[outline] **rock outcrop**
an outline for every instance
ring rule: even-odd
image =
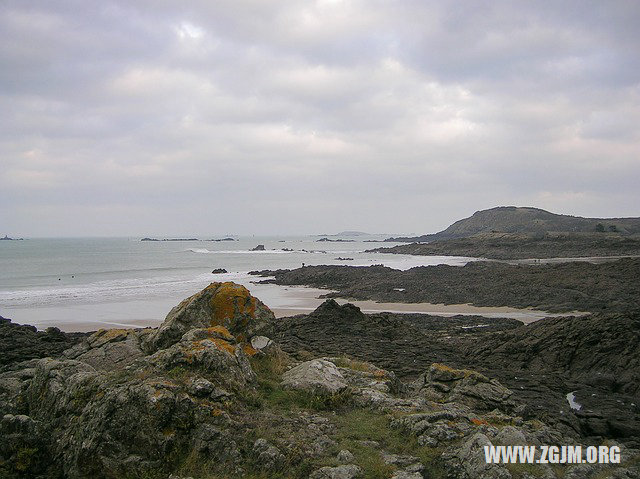
[[[434,363],[430,366],[429,370],[420,376],[412,385],[416,394],[427,399],[443,403],[455,403],[467,405],[477,410],[491,410],[498,409],[510,412],[516,407],[512,397],[513,393],[494,379],[490,379],[476,371],[455,369],[443,364]]]
[[[256,334],[271,321],[275,319],[273,313],[259,300],[251,295],[245,287],[231,282],[213,283],[200,292],[186,299],[172,309],[162,325],[146,339],[146,351],[154,351],[161,348],[165,348],[179,341],[183,334],[191,329],[198,328],[223,328],[230,333],[239,341],[246,341],[252,336]]]
[[[239,454],[233,435],[233,425],[223,406],[231,396],[255,386],[256,377],[247,358],[257,352],[247,341],[262,323],[274,319],[271,311],[241,286],[230,283],[214,283],[172,310],[160,328],[136,330],[100,330],[64,352],[60,359],[33,360],[0,375],[0,413],[4,414],[0,444],[0,476],[11,471],[18,477],[140,477],[158,470],[175,468],[177,459],[187,450],[210,460],[233,463]],[[2,470],[4,463],[12,465]]]
[[[289,356],[268,334],[255,334],[273,325],[273,313],[238,284],[215,283],[175,307],[159,329],[100,330],[55,358],[37,358],[13,364],[0,373],[0,477],[5,478],[201,478],[208,477],[357,478],[380,477],[403,479],[446,477],[450,479],[543,477],[551,479],[578,477],[639,477],[640,451],[620,443],[624,464],[605,467],[585,464],[560,466],[532,465],[525,473],[504,464],[486,464],[483,446],[516,444],[545,445],[582,444],[585,439],[574,428],[559,429],[539,419],[525,416],[511,389],[481,373],[435,362],[424,367],[415,382],[401,382],[394,373],[370,363],[338,355],[317,357]],[[367,316],[352,306],[339,306],[330,301],[315,313],[314,321],[336,316],[333,325],[349,321],[355,335],[366,329]],[[603,438],[594,444],[617,444]]]

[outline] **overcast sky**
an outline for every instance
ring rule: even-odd
[[[392,233],[430,233],[480,209],[501,205],[538,206],[555,212],[585,216],[640,216],[640,1],[559,2],[318,0],[250,1],[230,0],[176,1],[147,0],[55,1],[3,0],[0,4],[0,234],[36,236],[326,233],[348,229]]]

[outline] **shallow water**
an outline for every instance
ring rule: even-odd
[[[143,242],[138,238],[92,238],[34,239],[0,242],[0,314],[17,322],[33,324],[40,328],[55,326],[65,330],[90,330],[102,327],[151,325],[160,324],[172,306],[214,281],[235,281],[248,287],[252,293],[281,315],[312,310],[321,302],[317,297],[323,291],[271,285],[256,285],[251,282],[263,279],[246,274],[251,270],[295,268],[303,264],[312,265],[331,264],[360,265],[383,264],[400,270],[416,266],[440,264],[465,265],[472,258],[452,257],[394,255],[363,252],[382,244],[364,241],[384,239],[380,236],[341,237],[354,242],[317,242],[318,236],[299,237],[244,237],[232,242],[194,241],[186,242]],[[230,272],[225,274],[211,274],[213,268],[224,268]],[[265,251],[250,251],[259,244],[265,245]]]

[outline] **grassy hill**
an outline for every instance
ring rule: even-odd
[[[434,234],[429,234],[413,237],[390,238],[386,241],[415,242],[427,242],[437,240],[464,238],[480,234],[501,233],[521,233],[542,235],[546,233],[617,233],[623,235],[636,234],[640,233],[640,218],[587,218],[567,215],[555,214],[538,208],[508,206],[493,208],[476,212],[470,217],[457,221],[444,230]]]

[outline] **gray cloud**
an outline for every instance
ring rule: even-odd
[[[569,214],[610,216],[639,215],[640,139],[640,7],[634,2],[403,2],[331,0],[270,2],[62,1],[56,3],[7,0],[0,7],[0,225],[14,235],[101,235],[207,233],[301,233],[347,229],[398,232],[431,232],[478,209],[503,204],[533,205]]]

